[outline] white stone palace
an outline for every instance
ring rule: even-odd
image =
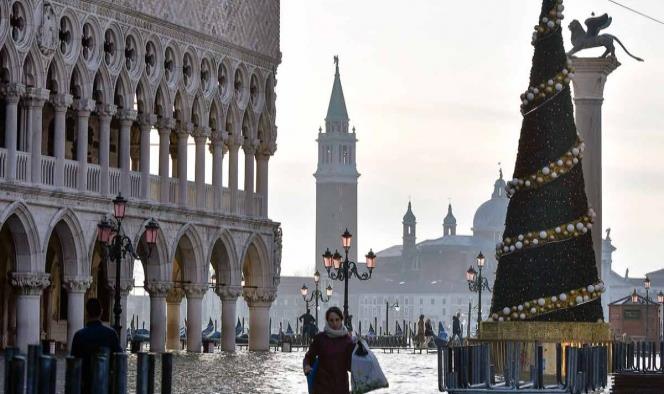
[[[269,0],[140,0],[3,0],[0,4],[0,75],[1,81],[0,142],[0,346],[18,346],[23,350],[44,338],[70,345],[74,332],[84,326],[84,300],[98,296],[106,307],[104,320],[111,320],[113,291],[120,290],[123,302],[123,331],[127,325],[126,296],[133,286],[144,286],[150,295],[151,351],[179,348],[179,304],[187,299],[188,351],[201,351],[201,298],[212,287],[222,301],[223,349],[234,350],[237,297],[243,296],[250,309],[249,349],[267,351],[269,311],[280,279],[281,233],[279,224],[268,219],[268,161],[276,150],[275,101],[276,68],[280,62],[279,35],[279,1]],[[133,258],[122,262],[121,288],[115,290],[115,264],[106,260],[96,239],[98,222],[112,214],[112,198],[120,192],[129,200],[127,215],[122,226],[141,256],[145,251],[144,225],[153,217],[160,227],[157,243],[148,259],[141,260],[146,282],[133,284]]]

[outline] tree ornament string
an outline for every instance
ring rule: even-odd
[[[573,221],[545,230],[530,232],[511,237],[505,237],[502,242],[497,244],[496,249],[496,254],[497,258],[518,251],[532,248],[556,242],[568,240],[585,234],[592,228],[595,212],[590,208],[587,214]]]
[[[493,313],[487,320],[500,322],[507,321],[515,321],[531,319],[538,316],[570,308],[590,302],[600,298],[601,295],[605,290],[604,282],[600,281],[593,284],[556,295],[534,299],[515,306],[505,306],[498,312]]]
[[[555,180],[560,176],[568,172],[581,161],[585,148],[585,144],[577,133],[577,140],[574,146],[567,151],[563,156],[539,170],[534,174],[521,178],[515,178],[507,182],[505,188],[508,197],[512,197],[516,192],[524,190],[535,189]]]
[[[535,111],[558,95],[560,92],[569,87],[571,80],[574,76],[574,69],[569,59],[566,66],[566,67],[554,76],[546,81],[544,81],[537,86],[530,86],[525,92],[520,95],[521,105],[521,112],[523,116],[525,116]]]
[[[552,33],[559,29],[564,18],[563,12],[564,10],[563,0],[557,0],[554,5],[549,11],[547,15],[543,16],[540,20],[538,25],[534,26],[534,30],[532,37],[531,44],[534,45],[541,40],[550,37]]]

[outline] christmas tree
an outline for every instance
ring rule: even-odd
[[[521,96],[522,125],[513,179],[507,183],[507,191],[510,198],[503,241],[497,245],[498,268],[496,274],[490,320],[499,321],[528,321],[595,322],[603,317],[600,296],[604,288],[598,276],[591,236],[593,211],[588,207],[581,164],[584,146],[575,128],[569,81],[573,76],[573,70],[564,50],[561,31],[564,7],[561,0],[544,0],[532,41],[534,52],[530,76],[530,87]]]

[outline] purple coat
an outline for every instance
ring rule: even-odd
[[[323,332],[316,334],[304,358],[303,365],[312,365],[317,356],[319,359],[319,367],[314,382],[314,388],[313,393],[318,394],[349,394],[348,375],[351,365],[351,358],[354,344],[350,336],[335,338],[330,338]]]

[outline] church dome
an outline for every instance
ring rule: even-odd
[[[491,199],[480,205],[475,214],[473,220],[473,229],[474,233],[502,233],[504,229],[507,209],[509,201],[506,194],[505,189],[506,184],[503,178],[502,169],[499,177],[494,184],[494,190]]]

